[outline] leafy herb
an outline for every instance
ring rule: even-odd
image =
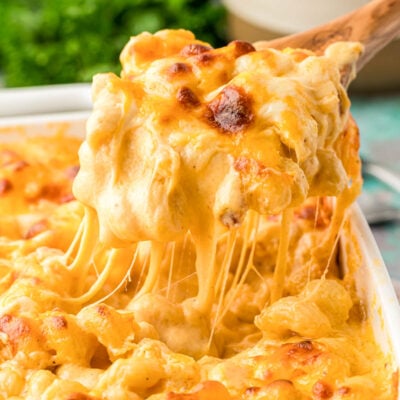
[[[198,38],[214,45],[222,45],[225,41],[225,11],[222,5],[212,0],[1,0],[0,9],[0,66],[5,84],[9,86],[23,86],[60,83],[90,81],[94,73],[120,70],[118,59],[121,50],[130,37],[144,31],[154,32],[166,28],[183,28],[192,30]]]

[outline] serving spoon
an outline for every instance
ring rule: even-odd
[[[353,72],[357,73],[382,49],[400,33],[400,0],[374,0],[369,2],[364,6],[329,22],[310,29],[306,31],[268,41],[259,41],[254,43],[255,47],[260,50],[268,48],[282,49],[287,47],[308,49],[320,54],[332,43],[340,41],[354,41],[359,42],[364,46],[364,50],[358,59],[354,72],[350,67],[342,72],[342,83],[347,87],[353,77]],[[367,217],[369,224],[383,223],[396,219],[400,219],[400,211],[393,207],[383,207],[379,206],[370,211]],[[400,178],[394,176],[381,167],[363,162],[363,169],[369,168],[368,172],[382,180],[400,191]]]
[[[286,36],[269,41],[259,41],[253,44],[258,49],[272,48],[281,49],[288,47],[297,48],[303,48],[315,51],[318,54],[322,53],[327,46],[335,42],[342,41],[354,41],[362,43],[364,47],[364,51],[358,59],[355,72],[359,72],[368,61],[400,33],[400,0],[373,0],[365,5],[345,15],[326,23],[306,31]],[[347,86],[352,78],[351,71],[345,71],[342,75],[342,82]]]

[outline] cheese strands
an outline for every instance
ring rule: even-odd
[[[120,247],[143,241],[162,243],[181,241],[189,231],[192,235],[197,253],[196,267],[199,283],[198,308],[210,312],[215,296],[216,268],[214,264],[216,248],[220,237],[228,230],[238,228],[243,222],[249,209],[263,215],[276,215],[301,204],[309,196],[338,196],[349,184],[350,178],[334,145],[348,122],[350,102],[340,82],[340,70],[345,65],[353,64],[362,50],[359,43],[335,43],[321,57],[305,50],[288,49],[281,52],[273,49],[258,51],[248,42],[235,41],[222,48],[214,49],[208,44],[195,39],[192,33],[182,30],[164,30],[152,35],[147,32],[131,38],[121,54],[122,71],[120,77],[110,73],[95,76],[93,83],[93,111],[87,125],[87,136],[79,152],[81,167],[73,186],[76,198],[97,214],[100,244],[111,247]],[[150,262],[150,276],[157,276],[155,262]],[[285,264],[282,254],[280,264]]]

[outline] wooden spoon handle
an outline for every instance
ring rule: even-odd
[[[321,53],[329,44],[339,41],[357,41],[362,43],[365,48],[356,65],[357,72],[380,50],[384,47],[395,37],[400,34],[400,0],[373,0],[364,6],[350,13],[336,19],[330,22],[300,33],[283,37],[270,41],[261,41],[255,43],[256,48],[260,49],[265,48],[274,48],[281,49],[286,47],[301,48],[306,48]]]

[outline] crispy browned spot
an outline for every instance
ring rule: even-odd
[[[4,179],[0,179],[0,195],[6,194],[8,192],[13,188],[12,182],[9,179],[3,178]]]
[[[345,386],[342,387],[341,387],[337,390],[337,394],[341,395],[345,395],[350,393],[351,389],[349,387]]]
[[[67,193],[69,194],[66,194],[60,197],[59,203],[60,202],[62,204],[70,202],[74,200],[75,200],[75,198],[73,194],[71,193]]]
[[[5,333],[8,337],[13,352],[17,352],[18,342],[25,337],[29,336],[31,329],[29,323],[23,318],[19,317],[15,317],[8,314],[6,314],[0,317],[0,331]]]
[[[72,165],[74,166],[70,166],[65,169],[65,176],[71,180],[75,178],[79,171],[80,167],[79,165]]]
[[[37,277],[29,277],[29,281],[32,285],[37,286],[41,285],[43,282],[43,280],[41,278]]]
[[[287,379],[277,379],[269,384],[268,387],[282,386],[285,387],[294,387],[293,382]]]
[[[292,354],[297,353],[295,354],[302,353],[306,353],[310,352],[314,350],[314,347],[312,342],[308,340],[304,341],[292,344],[290,350],[289,348],[288,354]]]
[[[202,53],[194,57],[194,60],[198,65],[203,66],[209,66],[213,61],[217,59],[218,55],[211,52],[206,52],[208,53]]]
[[[62,184],[50,183],[46,184],[42,186],[38,183],[32,183],[32,187],[29,187],[29,192],[25,192],[25,198],[31,201],[37,201],[41,199],[46,199],[52,201],[61,203],[65,203],[71,201],[75,199],[71,192],[69,191],[70,189],[62,187]]]
[[[12,162],[14,162],[20,159],[20,155],[19,155],[14,151],[7,149],[2,149],[4,150],[0,150],[0,159],[3,166],[4,166]]]
[[[40,220],[31,226],[25,234],[24,237],[24,239],[30,239],[34,237],[48,229],[48,225],[46,220]]]
[[[321,356],[323,354],[321,350],[314,345],[310,340],[306,340],[296,343],[289,343],[282,345],[282,348],[286,354],[287,357],[292,360],[303,365],[311,365],[315,363]]]
[[[316,212],[316,205],[314,204],[309,204],[305,206],[296,211],[296,216],[301,219],[312,220],[316,219],[315,218]]]
[[[300,219],[306,220],[312,223],[317,228],[326,228],[329,224],[331,219],[332,211],[330,206],[323,198],[319,198],[318,202],[314,202],[301,207],[295,213],[296,217]]]
[[[59,185],[52,183],[48,183],[50,184],[47,184],[42,187],[40,195],[45,198],[50,199],[54,199],[60,196],[61,191],[61,187]]]
[[[228,45],[234,47],[235,57],[239,57],[245,54],[256,51],[256,50],[252,44],[248,42],[240,40],[236,40],[231,42]]]
[[[333,393],[333,391],[331,387],[328,383],[322,381],[318,381],[313,385],[312,389],[312,393],[319,399],[328,399],[332,397]]]
[[[238,157],[234,162],[234,168],[239,172],[247,173],[250,169],[250,161],[248,158],[244,157]]]
[[[107,308],[103,305],[101,304],[96,307],[96,309],[97,313],[101,316],[103,317],[107,317],[109,313]]]
[[[178,90],[176,97],[179,103],[180,103],[186,107],[196,107],[201,104],[198,98],[194,92],[190,89],[186,87],[183,87]]]
[[[212,47],[204,45],[198,44],[188,44],[190,45],[186,45],[181,51],[180,54],[183,56],[190,57],[188,56],[198,55],[205,52],[212,50]]]
[[[247,158],[243,156],[236,158],[233,164],[234,168],[239,172],[244,175],[252,176],[253,177],[263,179],[267,179],[274,175],[278,175],[286,179],[290,178],[290,176],[279,172],[270,167],[266,166],[259,161],[252,158]]]
[[[30,165],[25,161],[23,160],[17,160],[15,161],[11,161],[4,164],[4,166],[13,171],[16,172],[20,171]]]
[[[242,216],[236,213],[231,210],[226,210],[225,212],[220,215],[220,220],[222,224],[230,228],[239,226],[241,224],[242,220]]]
[[[253,119],[252,104],[252,99],[242,88],[231,85],[224,88],[207,106],[206,117],[209,122],[212,125],[220,129],[224,133],[229,134],[233,134],[241,131],[248,127]]]
[[[247,389],[246,387],[245,393],[246,395],[250,395],[257,394],[259,391],[260,393],[261,388],[259,387],[248,387]]]
[[[185,74],[191,72],[191,66],[185,63],[179,62],[177,62],[168,67],[167,71],[166,71],[168,75],[170,75],[174,76],[180,74]]]
[[[65,400],[96,400],[99,398],[82,393],[76,392],[72,392],[74,393],[67,394],[65,398]]]
[[[64,316],[58,315],[52,317],[52,322],[56,329],[64,329],[68,327],[68,323]]]

